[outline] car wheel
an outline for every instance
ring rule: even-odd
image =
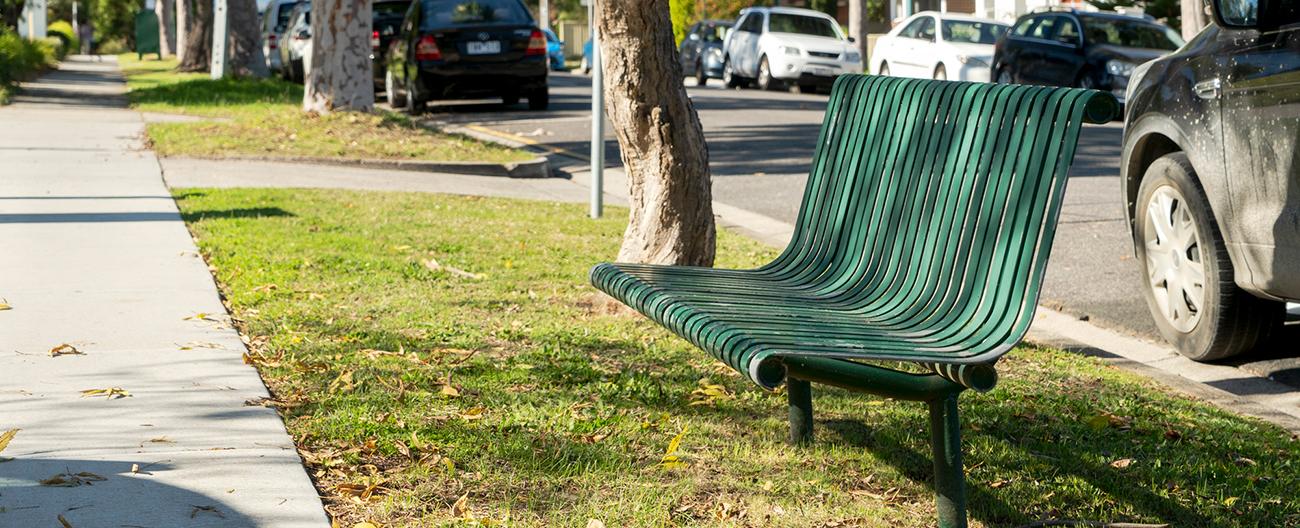
[[[305,81],[304,68],[302,60],[292,61],[292,81],[298,83],[302,83]]]
[[[513,106],[518,104],[520,100],[520,97],[518,93],[510,93],[502,95],[503,105],[508,106]]]
[[[528,106],[530,110],[538,111],[547,109],[549,105],[549,89],[545,87],[531,92],[528,97]]]
[[[1221,359],[1245,352],[1264,342],[1285,318],[1285,304],[1256,297],[1240,289],[1234,282],[1233,267],[1207,198],[1185,153],[1176,152],[1157,159],[1144,174],[1135,209],[1135,244],[1139,265],[1146,282],[1144,295],[1159,331],[1183,356],[1200,361]]]
[[[882,76],[890,76],[890,70],[887,62],[882,62],[878,74]]]
[[[735,73],[730,60],[729,58],[724,59],[723,72],[723,81],[726,88],[737,88],[741,86],[741,81]]]
[[[695,82],[696,86],[706,86],[707,84],[708,78],[703,65],[702,62],[696,64],[695,69]]]
[[[1003,67],[998,70],[996,77],[996,83],[1001,84],[1013,84],[1013,80],[1009,68]]]
[[[779,83],[772,76],[769,63],[767,58],[764,56],[760,58],[757,81],[757,88],[766,91],[776,88]]]
[[[933,76],[933,80],[947,80],[946,68],[943,64],[939,64],[934,71]]]
[[[1096,89],[1096,84],[1091,75],[1085,72],[1086,73],[1081,74],[1079,79],[1076,83],[1076,87],[1084,89]]]
[[[412,81],[408,79],[405,95],[405,108],[408,114],[412,116],[416,116],[424,113],[427,109],[427,105],[426,101],[420,99],[414,87]]]
[[[397,88],[395,78],[391,70],[385,72],[385,92],[389,106],[394,109],[403,108],[406,104],[406,99],[404,95],[400,94]]]

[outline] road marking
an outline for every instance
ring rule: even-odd
[[[459,126],[465,129],[506,140],[524,144],[531,147],[543,150],[549,153],[574,158],[583,161],[590,161],[590,157],[570,150],[546,144],[538,141],[531,138],[507,132],[499,131],[485,126],[474,124],[464,124]]]

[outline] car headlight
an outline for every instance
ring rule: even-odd
[[[722,50],[719,48],[710,48],[707,52],[708,56],[713,59],[720,60],[722,56]]]
[[[860,62],[861,58],[860,53],[856,51],[849,51],[845,53],[845,61],[855,63]]]
[[[1135,65],[1129,62],[1118,60],[1111,60],[1106,63],[1107,73],[1113,76],[1126,77],[1130,77],[1134,71]]]
[[[788,55],[800,55],[801,53],[800,48],[791,46],[782,46],[783,52]]]
[[[959,55],[958,60],[963,64],[969,65],[973,67],[979,67],[986,68],[990,66],[985,60],[980,58],[971,56]]]

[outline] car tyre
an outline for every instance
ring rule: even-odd
[[[766,56],[761,56],[758,71],[758,76],[756,80],[758,90],[768,91],[779,87],[780,82],[773,77],[770,69],[770,65]]]
[[[1003,66],[997,70],[995,77],[995,82],[999,84],[1012,84],[1014,83],[1009,67]]]
[[[1142,290],[1159,332],[1184,356],[1199,361],[1223,359],[1246,352],[1265,342],[1282,323],[1285,316],[1285,303],[1254,297],[1235,284],[1233,266],[1206,196],[1186,153],[1176,152],[1160,157],[1146,170],[1139,190],[1134,217],[1137,260],[1146,285]]]
[[[737,88],[741,87],[743,83],[737,74],[736,76],[729,57],[724,59],[723,72],[723,81],[726,88]]]
[[[392,71],[388,70],[385,74],[385,92],[389,106],[395,109],[406,107],[406,96],[399,91]]]
[[[708,77],[703,65],[702,62],[697,62],[695,69],[695,86],[706,86],[708,81]]]
[[[502,95],[503,106],[513,106],[517,105],[520,101],[520,97],[518,93],[508,93]]]
[[[546,110],[549,106],[549,89],[545,87],[531,92],[528,97],[528,107],[530,110],[537,111]]]
[[[946,67],[942,63],[938,65],[934,71],[933,76],[933,80],[947,80]]]
[[[419,98],[418,93],[412,85],[412,81],[408,80],[405,95],[405,108],[408,114],[412,116],[417,116],[424,113],[427,109],[427,102]]]
[[[303,61],[300,59],[292,61],[291,66],[291,81],[297,83],[303,83],[305,79]]]

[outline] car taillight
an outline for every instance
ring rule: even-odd
[[[277,49],[277,36],[273,34],[267,36],[268,46],[269,49]]]
[[[539,30],[533,30],[526,50],[525,55],[545,55],[547,51],[547,43],[544,34]]]
[[[380,32],[376,30],[372,32],[372,35],[370,41],[373,50],[378,50],[380,43]]]
[[[442,60],[442,55],[437,45],[436,41],[432,35],[424,35],[418,42],[416,48],[416,60]]]

